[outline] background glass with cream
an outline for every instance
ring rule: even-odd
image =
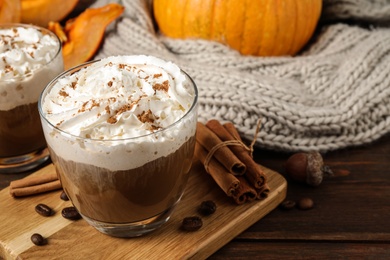
[[[39,118],[37,104],[39,96],[46,85],[64,69],[61,47],[61,42],[55,34],[46,29],[31,25],[19,24],[0,24],[0,31],[0,173],[27,171],[35,167],[43,162],[48,158],[48,154],[45,150],[46,145]]]
[[[193,80],[176,65],[153,57],[140,55],[111,57],[81,65],[62,74],[52,81],[43,92],[39,102],[42,124],[50,153],[65,192],[86,221],[102,232],[113,236],[124,237],[138,236],[153,231],[167,221],[183,193],[191,166],[194,149],[197,117],[197,89]]]

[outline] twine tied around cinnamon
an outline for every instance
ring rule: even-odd
[[[234,135],[232,136],[236,139],[235,140],[231,140],[223,141],[217,144],[213,147],[210,150],[207,155],[204,162],[204,167],[207,172],[209,172],[209,164],[215,152],[219,149],[226,146],[239,146],[243,147],[247,152],[248,150],[249,156],[253,158],[253,148],[257,140],[258,135],[262,127],[261,123],[261,119],[260,117],[257,121],[257,125],[255,131],[254,137],[250,145],[249,146],[244,143],[239,136]]]
[[[267,184],[267,177],[261,166],[255,162],[252,155],[254,145],[261,128],[260,120],[258,120],[254,139],[248,147],[243,143],[239,133],[233,123],[229,122],[222,124],[217,119],[212,119],[204,123],[198,122],[197,127],[195,151],[195,155],[203,165],[205,170],[222,190],[238,204],[242,204],[246,201],[250,201],[256,199],[263,199],[268,196],[269,188]]]

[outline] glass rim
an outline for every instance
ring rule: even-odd
[[[26,74],[22,75],[15,76],[11,78],[7,79],[4,79],[0,77],[0,82],[12,82],[17,81],[21,79],[27,78],[31,76],[35,73],[51,63],[60,55],[62,55],[62,43],[60,39],[55,33],[48,29],[40,26],[31,24],[15,23],[2,23],[4,24],[0,24],[0,30],[3,29],[7,29],[19,27],[28,28],[34,28],[40,31],[46,35],[49,35],[56,39],[58,46],[57,52],[55,54],[50,60],[42,65],[42,66],[35,70],[33,70]]]
[[[70,133],[54,125],[46,118],[45,114],[42,109],[42,101],[45,95],[58,80],[69,74],[69,75],[74,73],[94,63],[101,61],[101,59],[98,59],[86,62],[73,67],[61,73],[51,80],[46,86],[41,93],[38,100],[38,110],[41,118],[49,125],[54,129],[58,131],[62,134],[76,139],[79,139],[90,142],[118,142],[129,141],[143,138],[165,132],[172,128],[179,123],[184,119],[190,115],[196,108],[198,104],[198,89],[196,84],[190,75],[186,72],[180,68],[179,68],[182,73],[189,79],[194,91],[194,97],[191,106],[185,114],[177,120],[171,124],[163,128],[153,132],[137,136],[117,139],[99,139],[83,137],[76,135]]]

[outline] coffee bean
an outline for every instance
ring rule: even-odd
[[[67,195],[63,190],[60,196],[61,199],[65,201],[68,201],[69,199]]]
[[[198,209],[198,212],[203,215],[206,216],[208,216],[212,214],[216,211],[217,206],[216,205],[213,201],[209,200],[207,201],[203,201],[200,205]]]
[[[37,233],[35,233],[31,236],[31,240],[35,245],[40,246],[45,245],[47,241],[46,240],[43,236]]]
[[[189,217],[185,217],[182,222],[181,229],[187,231],[196,231],[200,229],[202,227],[203,223],[202,219],[200,217],[196,216],[193,216]]]
[[[296,202],[291,200],[284,200],[280,205],[281,208],[285,210],[289,210],[294,208],[296,206]]]
[[[310,198],[304,197],[306,198],[302,198],[299,200],[297,205],[299,209],[304,210],[308,210],[313,208],[314,207],[314,203],[312,199]]]
[[[53,214],[53,210],[48,206],[44,204],[38,204],[37,206],[36,204],[35,210],[37,213],[43,216],[51,216]]]
[[[77,220],[81,218],[81,216],[78,211],[77,211],[75,207],[71,206],[72,207],[67,207],[63,208],[61,213],[64,218],[71,220]]]

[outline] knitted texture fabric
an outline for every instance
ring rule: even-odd
[[[316,150],[322,152],[369,143],[390,132],[390,25],[390,2],[386,0],[329,0],[323,2],[322,24],[318,26],[318,32],[302,52],[293,57],[265,57],[243,56],[237,52],[219,43],[202,40],[177,40],[162,36],[153,26],[151,8],[147,0],[124,0],[119,3],[125,6],[125,12],[122,18],[108,29],[104,42],[96,58],[101,58],[114,55],[131,55],[142,54],[151,55],[175,62],[193,78],[199,89],[199,121],[205,122],[211,119],[233,122],[244,138],[249,140],[253,139],[258,120],[261,120],[262,127],[257,137],[256,146],[268,149],[288,151],[303,151]],[[114,1],[98,0],[93,6],[98,6]],[[363,26],[355,21],[363,23],[370,26]]]

